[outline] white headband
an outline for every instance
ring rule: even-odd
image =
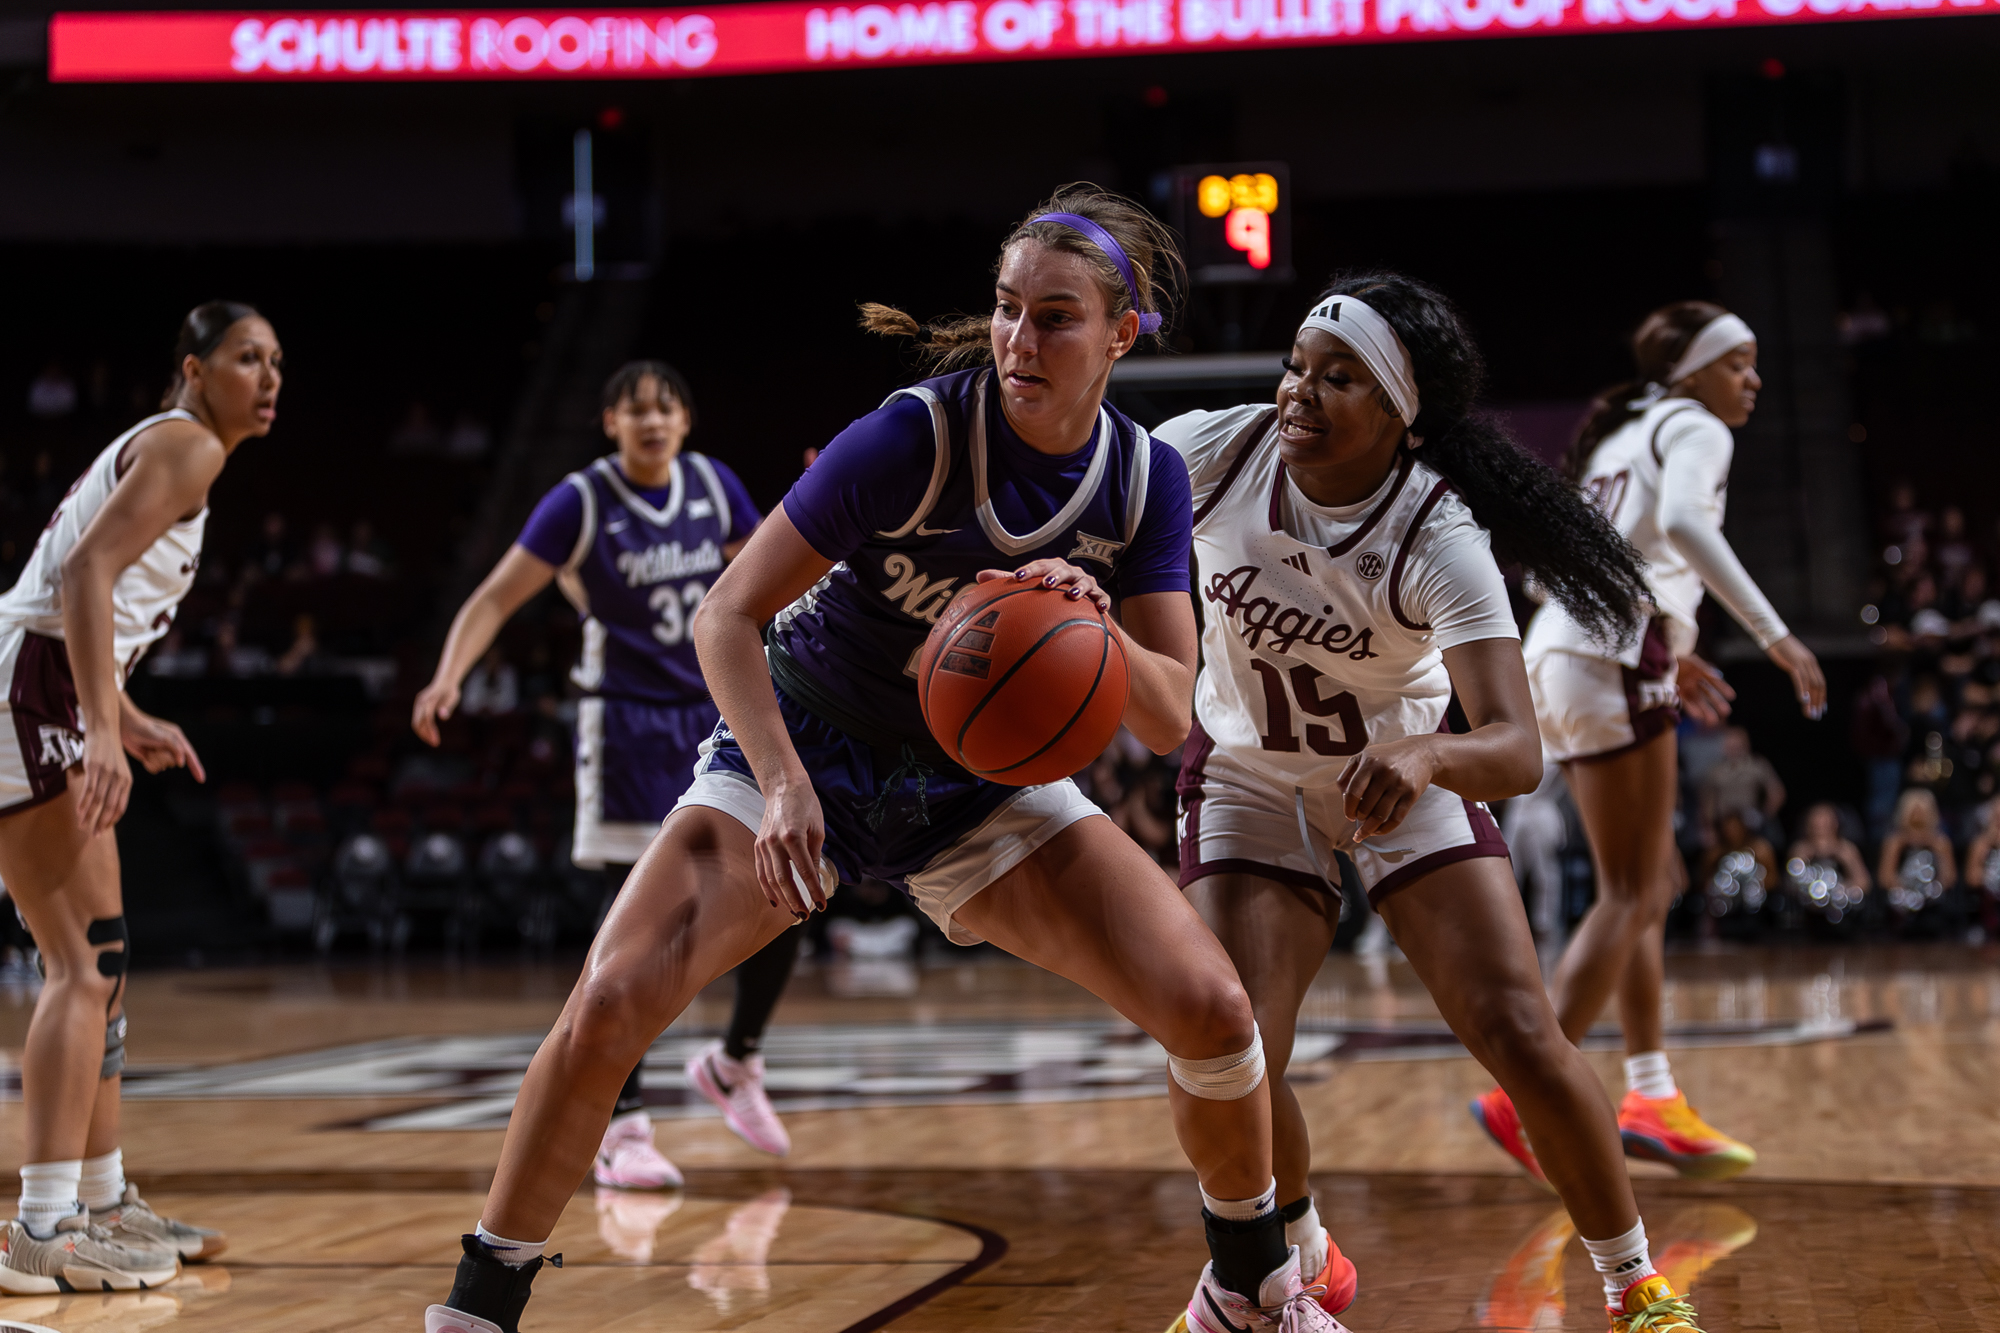
[[[1315,306],[1301,323],[1301,329],[1316,328],[1340,338],[1364,361],[1395,405],[1406,427],[1415,423],[1420,408],[1411,359],[1394,328],[1365,302],[1350,295],[1333,295]]]
[[[1756,342],[1756,336],[1746,323],[1733,313],[1725,313],[1701,328],[1690,342],[1686,352],[1668,371],[1665,383],[1670,386],[1721,358],[1738,347]]]

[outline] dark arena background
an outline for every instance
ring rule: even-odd
[[[693,387],[693,447],[729,465],[769,513],[829,439],[919,374],[906,348],[860,330],[857,303],[883,301],[923,318],[990,307],[996,247],[1034,202],[1070,180],[1120,190],[1181,230],[1194,274],[1162,352],[1120,364],[1110,398],[1147,428],[1186,409],[1271,400],[1298,319],[1331,273],[1389,267],[1429,281],[1458,302],[1491,365],[1483,402],[1532,454],[1557,462],[1598,390],[1631,377],[1629,337],[1649,310],[1688,297],[1723,303],[1756,330],[1763,395],[1736,441],[1725,534],[1827,674],[1827,715],[1802,718],[1789,681],[1711,598],[1699,645],[1738,691],[1729,728],[1682,723],[1664,1014],[1680,1088],[1760,1158],[1727,1184],[1632,1164],[1655,1259],[1715,1332],[2000,1329],[2000,860],[2000,444],[1992,408],[2000,313],[2000,0],[1086,0],[838,7],[778,2],[665,11],[62,11],[0,0],[0,584],[12,584],[68,487],[113,437],[158,408],[182,315],[214,296],[255,304],[282,338],[286,378],[276,429],[243,447],[217,485],[194,591],[128,682],[134,703],[183,727],[208,775],[139,773],[117,836],[131,939],[123,1161],[163,1212],[230,1232],[230,1251],[146,1292],[0,1294],[0,1329],[414,1330],[444,1291],[493,1173],[520,1077],[568,994],[616,884],[571,860],[578,615],[553,587],[512,617],[435,750],[409,724],[454,613],[562,476],[605,453],[599,386],[628,359],[666,359]],[[782,1161],[739,1141],[682,1068],[729,1020],[732,986],[715,984],[652,1047],[640,1082],[682,1192],[583,1187],[562,1219],[523,1330],[1165,1330],[1204,1258],[1194,1178],[1168,1124],[1166,1053],[1097,998],[986,945],[960,948],[887,884],[865,882],[814,917],[766,1046],[768,1089],[794,1140]],[[1341,931],[1306,999],[1289,1077],[1313,1133],[1317,1209],[1362,1276],[1351,1329],[1604,1329],[1599,1283],[1563,1212],[1482,1135],[1464,1105],[1489,1086],[1349,877]],[[1593,858],[1561,781],[1499,808],[1547,971],[1594,897]],[[1124,737],[1078,777],[1092,801],[1172,871],[1178,763]],[[0,991],[0,1157],[28,1162],[21,1057],[41,986],[33,939],[8,911]],[[1869,872],[1831,899],[1793,848],[1824,805]],[[1584,1047],[1616,1099],[1621,1045],[1611,1009]]]

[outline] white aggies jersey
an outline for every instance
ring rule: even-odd
[[[1370,743],[1438,731],[1452,692],[1440,649],[1477,638],[1518,636],[1484,531],[1440,475],[1406,452],[1377,496],[1346,511],[1312,510],[1290,481],[1278,452],[1273,409],[1250,407],[1178,418],[1154,432],[1184,452],[1193,482],[1197,596],[1204,612],[1203,665],[1194,694],[1197,719],[1218,750],[1287,788],[1330,789],[1351,757]],[[1451,638],[1442,644],[1427,617],[1430,604],[1450,606]],[[1287,526],[1318,530],[1298,537]]]
[[[143,419],[107,446],[71,487],[48,522],[15,585],[0,600],[0,630],[19,629],[62,640],[62,565],[118,483],[120,457],[128,443],[144,429],[167,420],[197,420],[190,413],[176,409]],[[148,647],[167,632],[180,602],[191,588],[199,559],[208,510],[204,508],[192,517],[175,523],[119,575],[113,586],[114,662],[120,686]]]

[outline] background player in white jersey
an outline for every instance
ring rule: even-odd
[[[59,503],[15,586],[0,599],[0,675],[7,683],[0,729],[0,876],[31,931],[47,972],[22,1055],[27,1139],[20,1210],[0,1245],[0,1292],[130,1289],[171,1279],[180,1259],[208,1259],[223,1249],[222,1236],[155,1215],[123,1177],[118,1101],[126,1031],[122,1003],[127,945],[115,828],[132,787],[127,752],[153,773],[180,766],[204,778],[198,758],[179,727],[140,712],[123,685],[148,646],[165,634],[198,566],[210,488],[240,443],[270,431],[282,378],[282,353],[271,325],[247,305],[211,301],[188,314],[177,339],[175,376],[161,414],[143,420],[102,451]]]
[[[1546,1152],[1549,1174],[1602,1274],[1614,1328],[1692,1329],[1694,1314],[1653,1270],[1604,1088],[1558,1027],[1504,843],[1483,802],[1533,790],[1542,773],[1539,739],[1514,619],[1488,537],[1588,624],[1614,633],[1644,621],[1643,582],[1634,553],[1558,474],[1521,453],[1492,421],[1473,412],[1483,363],[1451,305],[1427,286],[1390,273],[1338,279],[1311,308],[1288,356],[1276,403],[1180,417],[1158,429],[1187,458],[1196,507],[1194,541],[1206,621],[1196,715],[1182,770],[1182,886],[1233,957],[1253,1000],[1271,1068],[1287,1064],[1299,1005],[1326,958],[1340,914],[1335,849],[1347,851],[1370,898],[1460,1040],[1517,1097]],[[1272,1079],[1274,1157],[1291,1241],[1313,1252],[1330,1307],[1352,1300],[1357,1276],[1322,1229],[1306,1185],[1311,1152],[1301,1110],[1279,1076]],[[1455,692],[1470,730],[1454,735],[1442,724]],[[1190,1308],[1186,1326],[1198,1333],[1228,1333]]]
[[[1633,337],[1639,380],[1601,394],[1570,453],[1570,474],[1643,557],[1653,613],[1641,632],[1611,637],[1552,603],[1536,613],[1524,645],[1546,756],[1562,765],[1594,855],[1598,893],[1558,966],[1553,988],[1559,1018],[1571,1040],[1580,1040],[1615,993],[1624,1032],[1628,1089],[1618,1114],[1627,1153],[1672,1165],[1684,1175],[1717,1180],[1739,1174],[1756,1161],[1752,1149],[1705,1124],[1675,1084],[1663,1048],[1664,924],[1676,886],[1672,817],[1678,789],[1676,729],[1682,705],[1700,721],[1716,722],[1728,713],[1733,692],[1714,668],[1694,655],[1695,613],[1706,587],[1791,680],[1806,715],[1817,718],[1824,710],[1825,683],[1815,657],[1785,625],[1741,565],[1721,532],[1735,428],[1748,422],[1759,388],[1754,334],[1740,318],[1709,302],[1686,301],[1653,312]],[[1504,1093],[1496,1089],[1474,1102],[1474,1112],[1498,1143],[1535,1175],[1539,1166]]]
[[[603,391],[602,424],[617,453],[566,477],[541,500],[515,542],[454,617],[432,681],[414,700],[412,727],[429,744],[439,743],[438,723],[456,710],[461,683],[514,612],[556,580],[583,621],[585,649],[571,677],[581,690],[576,743],[577,810],[572,855],[577,865],[605,868],[616,892],[692,779],[698,750],[719,717],[703,681],[689,627],[707,587],[743,546],[761,518],[742,483],[723,462],[682,448],[695,423],[693,397],[681,373],[661,361],[637,361],[612,374]],[[801,931],[787,931],[738,968],[736,1002],[726,1036],[688,1062],[690,1082],[722,1110],[729,1127],[761,1150],[784,1156],[790,1141],[763,1088],[761,1036],[791,973]],[[683,1175],[657,1150],[636,1064],[628,1075],[592,1170],[598,1184],[616,1188],[678,1188]]]

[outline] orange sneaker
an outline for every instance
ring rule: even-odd
[[[1566,1248],[1576,1233],[1566,1211],[1559,1209],[1528,1234],[1493,1281],[1484,1300],[1475,1308],[1478,1328],[1504,1330],[1561,1330],[1566,1307],[1563,1270]]]
[[[1651,1099],[1629,1090],[1619,1106],[1618,1123],[1627,1156],[1667,1164],[1684,1177],[1708,1180],[1730,1179],[1749,1169],[1757,1160],[1753,1149],[1706,1124],[1679,1091],[1671,1098]]]
[[[1544,1188],[1553,1191],[1535,1156],[1510,1098],[1498,1087],[1471,1101],[1470,1110],[1473,1117],[1500,1148],[1519,1163],[1531,1179]]]
[[[1620,1308],[1609,1308],[1611,1333],[1703,1333],[1696,1321],[1696,1313],[1689,1303],[1677,1295],[1664,1277],[1655,1274],[1631,1284],[1624,1293]]]
[[[1352,1261],[1346,1258],[1328,1234],[1326,1261],[1319,1274],[1306,1285],[1323,1289],[1317,1297],[1318,1302],[1329,1314],[1339,1315],[1352,1305],[1358,1293],[1358,1271]]]
[[[1742,1210],[1726,1204],[1700,1204],[1682,1210],[1655,1234],[1666,1239],[1652,1258],[1656,1269],[1677,1292],[1690,1292],[1707,1269],[1753,1241],[1759,1231],[1755,1220]]]

